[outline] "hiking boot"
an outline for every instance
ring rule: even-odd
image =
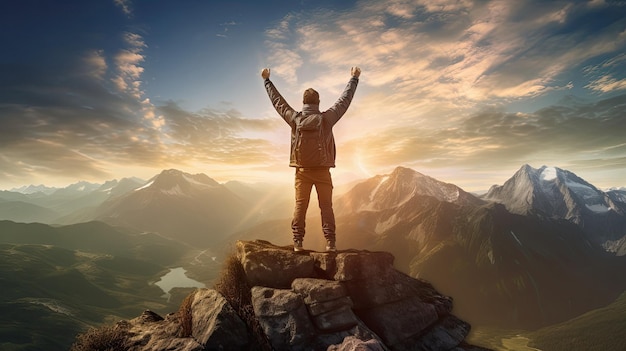
[[[334,240],[327,240],[326,248],[326,252],[336,252],[337,250],[336,245]]]
[[[303,247],[303,241],[298,239],[294,239],[294,248],[293,248],[295,252],[299,252],[304,250]]]

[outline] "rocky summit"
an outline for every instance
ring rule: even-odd
[[[340,351],[359,350],[368,351],[389,350],[393,351],[418,350],[488,350],[481,347],[470,345],[463,341],[470,331],[470,325],[452,314],[452,298],[440,294],[427,282],[409,277],[393,268],[394,257],[390,253],[350,250],[328,253],[309,251],[295,253],[290,246],[277,246],[265,241],[238,241],[230,266],[225,267],[225,274],[231,276],[216,285],[216,289],[198,289],[186,298],[178,312],[162,317],[149,311],[134,319],[117,323],[114,327],[124,339],[120,341],[125,350],[328,350]]]

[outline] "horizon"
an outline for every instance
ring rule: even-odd
[[[331,171],[337,186],[389,173],[400,165],[471,192],[484,191],[509,179],[525,163],[537,169],[544,165],[569,170],[600,189],[626,187],[626,120],[622,116],[626,102],[626,5],[600,0],[551,2],[527,0],[517,2],[440,0],[435,3],[423,0],[277,1],[269,5],[251,1],[213,1],[209,2],[128,0],[68,1],[61,4],[35,0],[0,4],[0,25],[3,45],[0,66],[0,190],[40,184],[59,188],[81,181],[97,183],[128,177],[148,179],[169,168],[192,174],[203,173],[221,183],[230,182],[292,184],[294,172],[289,167],[289,128],[275,112],[265,92],[259,72],[269,66],[272,80],[293,108],[300,109],[302,90],[313,86],[320,94],[322,110],[330,107],[348,82],[352,65],[363,70],[352,105],[334,129],[337,146],[337,167]]]
[[[148,178],[142,178],[134,176],[127,176],[119,178],[109,179],[98,182],[92,182],[85,180],[78,180],[70,183],[57,185],[50,185],[42,183],[38,184],[25,184],[20,186],[9,188],[0,188],[0,191],[17,191],[17,189],[31,187],[38,187],[43,186],[49,188],[60,189],[84,182],[91,184],[102,185],[109,181],[118,181],[125,178],[135,178],[147,183],[153,178],[168,170],[174,170],[193,175],[203,174],[216,181],[220,184],[224,185],[230,182],[237,182],[248,185],[260,185],[258,184],[280,185],[284,186],[291,190],[292,188],[291,179],[281,182],[275,181],[274,182],[265,180],[257,182],[247,182],[236,179],[218,180],[203,172],[197,173],[192,173],[177,169],[164,169]],[[358,183],[369,179],[373,177],[386,176],[390,174],[393,170],[386,173],[373,175],[372,177],[356,179],[334,184],[336,189],[348,186],[353,186]],[[457,184],[451,183],[468,192],[478,194],[486,193],[491,186],[502,186],[508,180],[514,176],[514,173],[500,183],[495,183],[484,189],[467,189]],[[607,187],[600,187],[582,177],[580,177],[584,180],[595,186],[602,191],[606,191],[614,189],[626,189],[626,186],[620,185],[615,185]],[[539,167],[535,167],[528,165],[537,170],[543,167],[560,169],[566,171],[571,171],[562,168],[548,165],[543,165]],[[412,170],[445,183],[450,183],[423,173],[413,169]],[[396,166],[394,169],[400,167],[404,166]],[[520,169],[524,166],[523,164]]]

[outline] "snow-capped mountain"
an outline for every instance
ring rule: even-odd
[[[104,202],[108,200],[127,193],[145,184],[145,181],[134,177],[132,178],[124,178],[120,180],[113,180],[107,181],[96,189],[86,194],[72,198],[71,200],[63,201],[54,207],[60,210],[64,215],[57,218],[54,222],[56,224],[71,224],[89,221],[94,219],[94,210]]]
[[[142,185],[146,182],[137,178],[125,178],[119,181],[115,180],[108,181],[103,184],[90,183],[83,181],[75,183],[63,188],[53,188],[42,185],[17,188],[12,191],[0,191],[0,199],[3,203],[0,213],[0,218],[21,222],[36,222],[52,224],[68,224],[75,223],[90,219],[88,213],[94,207],[99,205],[110,197],[119,195]]]
[[[338,213],[369,211],[376,211],[401,206],[417,196],[427,196],[432,197],[440,201],[462,205],[469,204],[480,205],[483,201],[455,185],[442,182],[411,169],[398,166],[392,173],[373,177],[358,184],[340,198],[336,206]]]
[[[624,215],[624,209],[621,204],[616,204],[606,193],[569,171],[554,167],[543,166],[537,170],[528,165],[524,165],[514,176],[505,182],[503,186],[493,185],[484,198],[505,204],[509,211],[520,214],[541,214],[552,217],[567,219],[579,224],[581,223],[581,215],[586,212],[603,214],[612,211]]]
[[[607,251],[614,252],[620,255],[626,254],[626,248],[624,244],[626,233],[626,203],[619,201],[619,196],[605,193],[572,172],[554,167],[541,166],[538,170],[528,165],[524,165],[514,175],[501,186],[494,185],[483,198],[487,200],[502,203],[512,213],[524,215],[537,215],[552,218],[567,220],[580,226],[587,234],[589,239],[595,244],[603,246]]]
[[[101,220],[111,223],[130,226],[141,230],[157,232],[196,245],[208,246],[210,242],[221,239],[226,235],[240,228],[245,222],[244,216],[250,206],[224,186],[204,174],[190,174],[177,170],[171,169],[163,171],[140,187],[120,196],[107,200],[96,211],[95,219]]]
[[[103,184],[97,189],[94,191],[105,194],[111,197],[119,196],[134,190],[144,185],[145,185],[146,181],[135,177],[129,178],[123,178],[120,180],[114,180],[108,181]]]
[[[57,190],[59,189],[55,187],[49,187],[42,184],[39,185],[33,185],[23,186],[18,188],[14,188],[9,191],[14,192],[16,192],[24,194],[32,194],[40,192],[47,195],[51,194]]]
[[[58,189],[51,194],[52,195],[59,197],[67,196],[68,197],[76,196],[82,194],[87,194],[93,191],[98,189],[101,185],[96,183],[92,183],[84,181],[79,182],[75,183],[63,188]]]

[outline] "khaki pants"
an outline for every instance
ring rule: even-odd
[[[314,169],[316,168],[296,168],[295,177],[295,205],[294,216],[292,222],[292,229],[294,240],[303,240],[305,233],[305,218],[309,203],[312,188],[315,184],[321,214],[322,226],[324,235],[327,240],[335,241],[335,219],[332,204],[332,194],[333,186],[330,172],[328,168]]]

